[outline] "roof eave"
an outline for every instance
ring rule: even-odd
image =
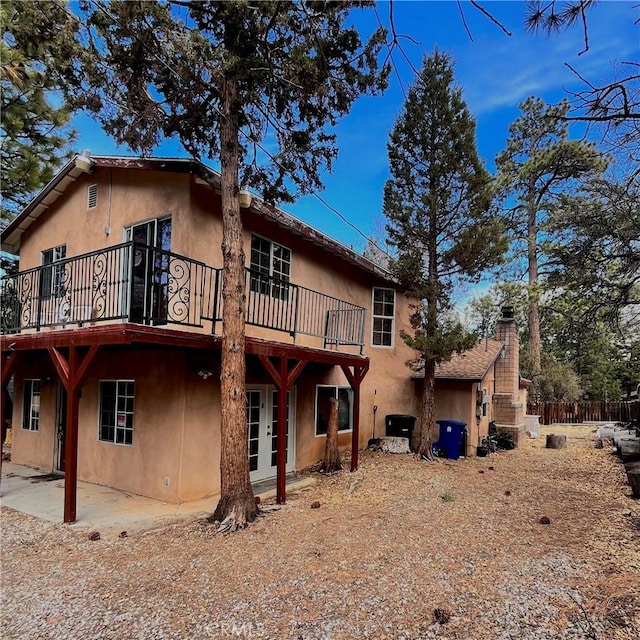
[[[252,213],[259,215],[320,248],[333,254],[368,273],[374,275],[383,281],[397,285],[397,281],[390,272],[332,238],[317,230],[279,208],[254,197],[250,209]],[[86,171],[77,165],[75,155],[33,199],[17,217],[10,223],[2,234],[1,245],[2,250],[14,254],[19,254],[21,237],[28,227],[59,198],[70,184]],[[171,171],[194,174],[215,190],[219,190],[221,182],[220,174],[199,161],[191,158],[150,158],[123,156],[91,156],[92,167]]]

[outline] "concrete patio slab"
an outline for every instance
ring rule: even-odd
[[[175,523],[187,518],[204,517],[212,513],[218,501],[218,495],[206,497],[200,500],[175,504],[167,503],[107,487],[79,481],[77,491],[77,521],[69,526],[80,529],[124,531],[128,533],[159,528]],[[63,518],[64,492],[64,477],[41,472],[25,466],[4,462],[2,466],[2,477],[0,489],[0,505],[52,522],[62,523]],[[287,480],[288,493],[305,488],[315,483],[315,479],[309,477],[299,478],[290,476]],[[269,482],[262,482],[255,490],[263,503],[275,497],[275,490]],[[275,488],[275,479],[271,482]]]

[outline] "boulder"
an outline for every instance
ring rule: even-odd
[[[378,439],[377,448],[380,452],[403,454],[411,453],[409,439],[404,437],[396,437],[386,436]]]
[[[640,459],[640,439],[636,438],[635,440],[621,440],[617,448],[618,453],[623,461],[631,461]]]

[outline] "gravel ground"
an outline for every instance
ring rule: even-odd
[[[631,500],[622,465],[605,449],[596,449],[591,427],[562,427],[553,430],[568,435],[567,450],[545,450],[543,439],[527,442],[523,448],[478,459],[424,463],[407,456],[363,452],[359,472],[323,477],[316,486],[292,496],[281,510],[266,504],[267,513],[243,532],[219,537],[202,519],[192,518],[178,524],[121,538],[113,531],[104,532],[100,540],[90,541],[86,532],[73,531],[63,525],[48,523],[6,508],[2,509],[2,559],[1,630],[3,639],[146,639],[255,638],[307,640],[375,639],[528,640],[640,638],[640,502]],[[548,526],[538,523],[542,515],[550,519]],[[317,500],[321,508],[309,508]]]

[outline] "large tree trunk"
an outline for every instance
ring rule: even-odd
[[[528,306],[529,352],[533,377],[541,374],[541,350],[538,272],[537,221],[537,207],[531,196],[528,205],[527,241],[528,247]],[[533,191],[534,185],[529,188]]]
[[[425,361],[425,374],[421,405],[420,420],[420,439],[417,454],[419,458],[423,457],[429,460],[434,460],[432,447],[433,441],[433,428],[435,424],[435,360],[430,358]]]
[[[325,455],[323,465],[323,471],[329,473],[333,473],[342,469],[338,445],[338,401],[335,397],[330,399],[330,408],[329,419],[326,437]]]
[[[242,227],[238,197],[238,119],[239,105],[237,81],[228,78],[224,84],[222,100],[221,139],[221,175],[223,230],[223,271],[222,278],[223,318],[221,387],[221,455],[220,463],[221,485],[221,497],[210,521],[225,522],[225,531],[241,528],[256,517],[258,510],[250,482],[246,425],[245,358],[245,261],[242,238]]]

